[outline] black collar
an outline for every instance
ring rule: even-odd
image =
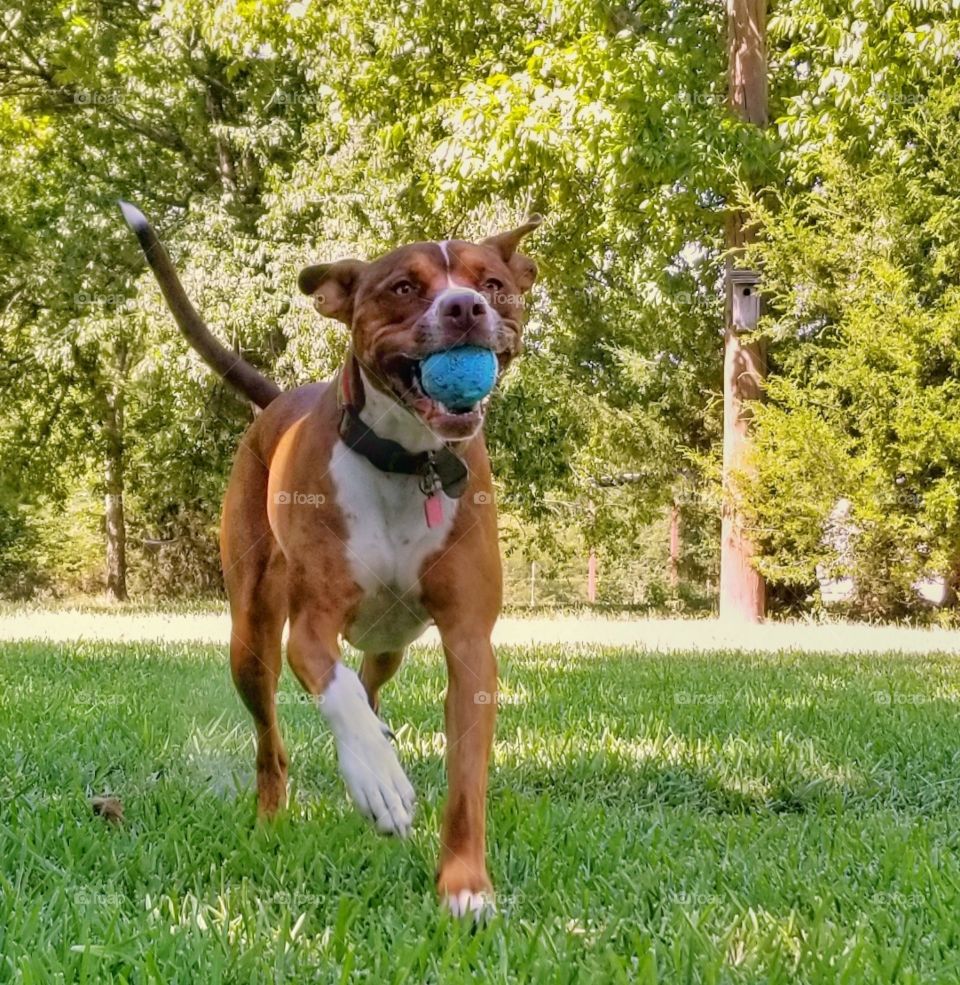
[[[358,406],[356,389],[363,390],[359,373],[351,354],[340,372],[338,384],[338,400],[340,415],[338,428],[340,436],[347,446],[364,457],[375,467],[384,472],[417,475],[421,478],[420,489],[428,496],[439,488],[451,498],[459,498],[465,491],[469,475],[467,465],[445,444],[435,451],[411,452],[398,442],[380,436],[361,419],[359,412],[362,402]]]

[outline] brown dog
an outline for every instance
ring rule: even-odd
[[[334,734],[342,774],[355,804],[384,832],[403,836],[411,827],[415,797],[377,712],[379,688],[397,671],[405,649],[433,621],[440,631],[448,672],[446,719],[449,794],[442,828],[437,887],[454,914],[478,913],[493,900],[485,859],[485,809],[488,765],[496,713],[497,669],[490,636],[501,605],[501,572],[489,464],[482,431],[486,400],[458,414],[426,396],[419,384],[419,361],[434,352],[469,343],[495,351],[501,371],[520,350],[524,295],[535,281],[536,265],[516,249],[541,219],[475,244],[461,241],[415,242],[370,262],[347,260],[305,268],[298,283],[321,313],[351,327],[352,350],[337,379],[284,392],[214,338],[188,300],[168,256],[142,213],[121,202],[182,332],[210,366],[264,410],[246,434],[237,455],[224,502],[220,549],[232,616],[231,663],[234,680],[254,719],[257,733],[257,789],[260,814],[271,815],[286,803],[287,760],[275,708],[283,626],[289,620],[288,662],[301,683],[316,700]],[[364,653],[359,676],[340,662],[341,635]]]

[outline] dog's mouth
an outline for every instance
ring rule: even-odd
[[[422,386],[420,366],[427,353],[419,357],[398,354],[390,357],[382,364],[385,378],[397,400],[413,412],[437,435],[449,440],[461,439],[472,436],[482,425],[491,395],[467,407],[450,407],[426,394]],[[498,378],[509,360],[507,353],[497,353],[498,367]]]

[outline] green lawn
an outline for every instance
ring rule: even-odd
[[[220,648],[175,645],[0,645],[0,798],[0,981],[310,982],[439,982],[955,982],[960,980],[960,751],[957,708],[960,676],[957,658],[713,655],[646,657],[625,652],[550,648],[501,651],[503,696],[491,791],[491,870],[500,898],[500,914],[479,928],[440,914],[431,889],[442,792],[442,662],[434,650],[415,652],[384,695],[385,711],[420,799],[414,836],[404,843],[378,837],[346,802],[326,727],[285,673],[282,716],[291,762],[294,808],[272,827],[254,825],[251,734]],[[119,827],[93,816],[87,800],[106,791],[122,798],[126,819]]]

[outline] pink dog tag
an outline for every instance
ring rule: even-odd
[[[437,491],[426,497],[424,504],[424,512],[427,526],[432,529],[440,525],[443,520],[443,505],[441,496]]]

